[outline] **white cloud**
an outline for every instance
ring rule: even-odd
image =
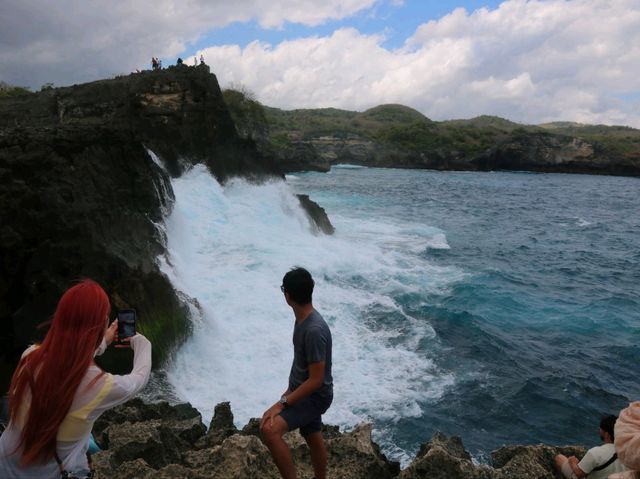
[[[0,79],[13,84],[37,87],[46,82],[61,84],[87,81],[146,67],[151,56],[174,57],[184,52],[188,44],[207,31],[227,25],[235,21],[255,21],[264,28],[279,28],[287,21],[312,26],[331,20],[341,19],[374,5],[380,0],[236,0],[137,0],[133,2],[122,2],[74,0],[1,0],[0,5]]]
[[[274,46],[254,41],[243,49],[231,46],[213,47],[204,50],[204,54],[223,84],[232,82],[246,84],[265,104],[287,108],[334,106],[361,110],[380,103],[395,102],[407,104],[436,119],[467,117],[483,114],[494,114],[531,124],[562,119],[593,123],[625,124],[640,127],[640,104],[620,101],[622,94],[640,91],[640,2],[633,0],[508,0],[494,10],[482,9],[472,13],[459,8],[441,19],[421,25],[403,47],[395,50],[384,48],[384,36],[363,34],[353,29],[341,29],[326,37],[315,37],[286,41]]]

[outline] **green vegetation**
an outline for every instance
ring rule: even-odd
[[[480,117],[470,120],[459,120],[444,122],[434,122],[417,111],[402,105],[389,104],[377,106],[362,113],[332,108],[318,109],[304,109],[287,111],[269,107],[265,108],[267,120],[270,128],[270,139],[273,144],[279,145],[284,144],[283,138],[287,138],[291,141],[330,136],[336,138],[352,136],[376,142],[381,145],[407,151],[454,150],[469,154],[474,154],[489,148],[501,139],[505,138],[515,129],[521,125],[496,117]]]
[[[560,134],[580,138],[591,143],[597,143],[601,145],[605,148],[623,155],[637,155],[640,150],[640,130],[624,126],[593,125],[570,122],[553,122],[540,125],[540,127],[554,134]]]
[[[484,151],[509,138],[533,135],[562,135],[580,138],[590,143],[594,143],[612,152],[628,155],[640,155],[640,130],[620,126],[586,125],[570,122],[558,122],[539,125],[525,125],[495,116],[482,115],[471,119],[435,122],[412,108],[395,104],[380,105],[362,112],[358,112],[331,108],[284,110],[263,106],[253,98],[251,94],[241,88],[237,90],[225,90],[224,95],[239,130],[252,131],[251,135],[261,137],[276,148],[286,148],[298,141],[307,141],[322,138],[346,139],[351,138],[373,142],[381,147],[400,151],[424,153],[433,152],[456,152],[466,155],[474,155]]]
[[[32,94],[28,87],[23,87],[10,85],[4,82],[0,82],[0,98],[22,96]]]
[[[237,129],[239,136],[246,138],[252,138],[258,140],[265,138],[269,129],[263,105],[255,99],[255,95],[244,87],[240,86],[234,88],[230,88],[223,91],[223,96]]]

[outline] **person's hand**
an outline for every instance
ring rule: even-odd
[[[268,421],[271,427],[274,417],[278,415],[284,408],[282,404],[278,402],[265,411],[263,415],[260,424],[261,429],[264,424]]]
[[[568,459],[569,463],[572,464],[576,464],[576,466],[579,462],[579,460],[574,456],[570,456]]]
[[[114,340],[117,334],[118,322],[117,318],[109,325],[104,336],[104,340],[105,340],[107,346],[109,346]]]

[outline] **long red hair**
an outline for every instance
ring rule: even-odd
[[[110,309],[108,296],[98,284],[90,280],[84,280],[64,292],[58,304],[49,330],[41,345],[20,360],[12,379],[9,400],[12,422],[16,423],[22,414],[20,410],[21,406],[28,406],[17,450],[21,451],[21,464],[25,466],[50,460],[56,452],[56,438],[59,427],[69,411],[75,394],[92,361],[96,349],[100,344],[104,335]],[[26,403],[29,391],[31,396],[30,406]]]

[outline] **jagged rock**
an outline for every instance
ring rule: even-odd
[[[118,424],[126,422],[134,423],[156,419],[163,419],[167,425],[180,431],[181,438],[192,444],[205,434],[206,428],[201,422],[201,414],[188,403],[172,405],[164,401],[156,403],[147,403],[137,398],[108,411],[98,418],[94,424],[93,433],[97,443],[104,448],[109,447],[109,436],[106,430],[111,424]]]
[[[543,445],[533,445],[531,446],[506,446],[491,453],[493,467],[501,474],[496,477],[508,479],[507,478],[515,477],[523,479],[551,479],[555,478],[553,467],[553,460],[556,455],[561,454],[568,456],[574,455],[581,458],[586,452],[585,448],[573,446],[561,447],[555,447]]]
[[[328,235],[332,235],[335,231],[335,229],[331,223],[328,216],[323,208],[314,201],[310,199],[308,195],[299,194],[297,196],[302,207],[309,217],[313,229],[317,232],[321,232]]]
[[[109,448],[112,452],[111,458],[112,464],[119,464],[138,459],[143,459],[152,467],[157,469],[170,464],[180,462],[180,452],[188,448],[188,443],[180,439],[177,434],[160,420],[155,419],[147,421],[132,423],[115,424],[110,426],[107,431],[109,436]]]
[[[260,418],[251,418],[247,424],[243,428],[241,432],[245,435],[252,435],[260,438]]]
[[[199,448],[209,448],[213,446],[221,444],[226,438],[238,432],[238,431],[233,422],[233,416],[229,402],[225,402],[215,405],[214,414],[207,432],[195,445]]]
[[[101,418],[102,437],[106,449],[93,457],[98,478],[164,478],[181,477],[195,479],[279,479],[279,475],[268,450],[259,437],[259,419],[253,418],[241,432],[235,428],[229,402],[216,405],[207,441],[200,415],[188,404],[172,406],[167,403],[148,404],[135,400],[115,409]],[[423,445],[414,461],[404,470],[400,472],[399,464],[388,460],[371,438],[372,424],[360,424],[352,432],[341,433],[336,426],[324,426],[323,433],[329,457],[328,476],[333,479],[524,479],[554,479],[553,458],[558,454],[582,456],[586,449],[577,446],[557,447],[543,445],[525,446],[507,446],[492,452],[493,467],[473,463],[460,438],[435,433],[430,442]],[[308,446],[297,430],[286,434],[284,438],[290,448],[299,478],[314,477]],[[128,414],[131,421],[122,422]],[[209,447],[206,441],[218,443]]]
[[[228,438],[220,445],[213,448],[187,452],[184,456],[184,464],[190,469],[214,479],[250,479],[255,478],[276,479],[280,477],[267,449],[257,437],[237,434]]]
[[[111,474],[113,475],[104,476],[101,474],[97,474],[96,477],[116,477],[120,479],[135,479],[147,477],[155,471],[142,459],[136,459],[136,460],[123,463]]]
[[[455,437],[448,439],[443,433],[435,433],[430,442],[422,446],[420,452],[410,466],[399,475],[400,479],[431,479],[478,478],[487,479],[494,478],[495,474],[486,467],[481,466],[477,468],[473,465],[469,455],[464,449],[460,438]]]
[[[329,452],[329,468],[332,477],[343,479],[355,479],[376,478],[383,479],[395,477],[399,471],[399,464],[395,462],[389,462],[372,441],[371,436],[372,424],[360,424],[354,430],[339,437],[327,440],[327,448]]]

